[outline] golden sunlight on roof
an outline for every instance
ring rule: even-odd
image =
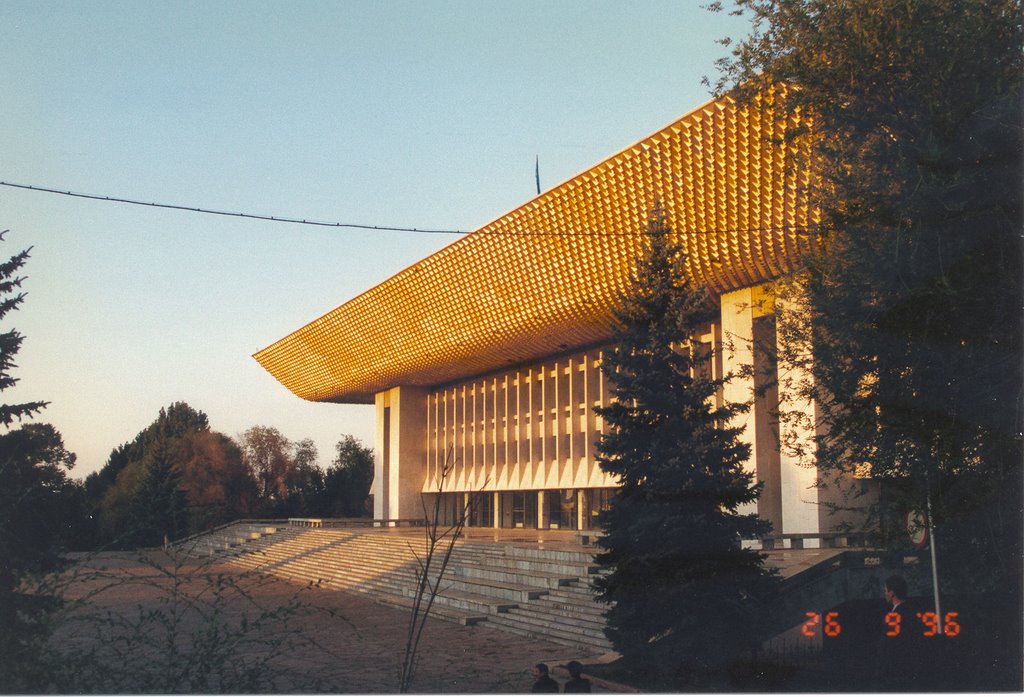
[[[799,117],[779,118],[772,110],[769,96],[741,110],[729,96],[711,101],[661,130],[428,257],[255,354],[260,364],[296,395],[308,400],[357,403],[372,402],[374,393],[398,385],[433,386],[594,343],[608,341],[613,310],[633,268],[649,210],[659,202],[685,250],[690,276],[719,293],[752,285],[792,271],[810,244],[806,230],[811,221],[805,193],[808,171],[806,153],[781,140]]]

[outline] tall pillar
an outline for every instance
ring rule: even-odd
[[[372,489],[374,496],[374,518],[379,519],[424,518],[421,496],[425,474],[426,450],[426,390],[409,387],[396,387],[377,394],[375,400],[377,412],[377,426],[375,442],[375,469]]]
[[[375,520],[383,520],[389,517],[390,453],[390,401],[388,392],[384,392],[375,394],[375,405],[376,411],[374,445],[374,476],[370,490],[373,500],[373,516]]]
[[[746,469],[763,487],[759,500],[741,507],[739,513],[755,513],[772,524],[773,533],[785,532],[787,527],[781,492],[781,469],[777,415],[777,402],[773,300],[761,287],[751,287],[724,294],[721,299],[722,339],[722,373],[735,376],[723,386],[723,399],[728,402],[749,403],[749,410],[735,416],[731,425],[743,427],[741,439],[752,447]]]
[[[772,523],[774,532],[779,533],[788,525],[783,511],[779,427],[778,381],[776,319],[773,314],[758,314],[756,305],[753,323],[754,351],[753,375],[755,396],[751,409],[754,417],[754,430],[753,439],[757,470],[757,479],[764,484],[757,503],[757,512],[761,518]]]
[[[818,473],[814,457],[818,415],[814,400],[799,394],[799,385],[810,385],[812,378],[805,365],[795,364],[786,357],[795,350],[799,355],[810,358],[810,346],[804,339],[794,340],[780,330],[777,334],[779,361],[779,397],[781,453],[781,498],[787,533],[816,533],[821,532],[819,492],[817,485]],[[804,540],[804,547],[819,547],[819,540]],[[779,304],[782,311],[793,308],[780,299]],[[804,454],[804,462],[799,455],[801,450]]]
[[[544,489],[537,492],[537,528],[543,530],[549,527],[549,521],[547,501],[547,493]]]
[[[746,288],[721,295],[722,349],[722,369],[724,375],[734,374],[731,380],[727,381],[723,387],[723,397],[726,402],[747,403],[754,397],[754,377],[740,373],[754,364],[753,341],[754,289]],[[751,454],[745,470],[757,476],[757,449],[754,442],[755,432],[754,409],[733,416],[730,426],[743,428],[740,440],[751,444]],[[743,514],[757,513],[757,503],[742,505],[739,512]]]

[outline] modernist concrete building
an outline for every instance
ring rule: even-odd
[[[689,276],[709,286],[720,298],[721,320],[708,327],[703,340],[719,348],[713,369],[721,375],[762,360],[757,347],[776,342],[772,302],[763,284],[798,269],[814,216],[803,193],[810,173],[807,153],[783,142],[782,136],[799,123],[799,116],[774,111],[771,93],[742,108],[728,95],[701,106],[666,127],[433,254],[257,353],[255,358],[294,394],[311,401],[376,404],[374,515],[380,519],[423,518],[423,500],[442,490],[443,509],[449,517],[474,495],[473,526],[589,529],[616,483],[595,465],[594,444],[606,427],[592,409],[608,403],[609,389],[599,367],[611,334],[612,312],[635,264],[649,211],[658,203],[686,251]],[[744,416],[746,438],[754,445],[749,466],[766,485],[757,510],[781,533],[819,533],[834,526],[820,498],[815,467],[801,467],[779,447],[780,439],[813,437],[812,433],[785,433],[796,426],[778,425],[774,405],[786,390],[785,378]],[[722,397],[743,402],[753,396],[753,378],[730,381]],[[793,379],[793,367],[778,366],[777,373]],[[447,461],[453,468],[442,484],[440,474]]]

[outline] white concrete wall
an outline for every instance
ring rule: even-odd
[[[373,497],[373,513],[374,519],[383,519],[388,517],[388,501],[385,495],[386,485],[386,477],[384,469],[386,448],[385,441],[385,424],[384,411],[389,398],[388,392],[382,392],[375,395],[375,407],[376,411],[374,445],[374,478],[371,485],[370,492]]]
[[[426,400],[426,476],[422,484],[424,491],[438,491],[440,470],[449,459],[455,460],[455,474],[444,482],[445,491],[568,489],[615,486],[615,481],[595,464],[594,445],[604,431],[603,420],[594,414],[593,407],[608,404],[607,384],[600,370],[601,351],[593,350],[469,381],[430,392]]]
[[[819,493],[817,486],[818,471],[814,463],[815,441],[817,419],[816,406],[812,401],[798,395],[799,386],[812,379],[805,367],[791,363],[786,359],[790,349],[796,349],[800,355],[810,356],[810,348],[805,340],[794,346],[788,346],[782,331],[777,336],[779,359],[779,396],[781,417],[779,426],[781,446],[782,502],[786,533],[815,533],[821,531]],[[804,547],[818,547],[818,540],[806,540]],[[799,450],[804,450],[803,462],[798,454]],[[781,309],[787,307],[779,300]]]
[[[421,496],[424,477],[426,421],[426,391],[418,388],[396,387],[376,395],[377,423],[375,450],[375,475],[371,490],[374,495],[374,518],[422,518],[424,514]],[[389,410],[389,418],[385,420],[385,409]],[[389,422],[389,428],[385,429],[385,421]]]
[[[430,392],[419,388],[399,387],[377,394],[377,434],[375,451],[374,516],[380,518],[417,518],[422,516],[421,493],[437,492],[440,472],[450,454],[455,469],[443,484],[446,492],[574,489],[614,486],[615,482],[594,463],[594,444],[605,428],[591,408],[609,402],[608,386],[600,372],[601,352],[596,350],[547,361]],[[804,466],[782,443],[802,441],[813,449],[814,428],[784,419],[776,425],[775,405],[737,415],[734,423],[744,428],[741,438],[753,446],[746,470],[762,478],[773,476],[771,507],[760,506],[772,514],[775,533],[813,533],[821,531],[816,466]],[[759,286],[727,293],[721,297],[721,374],[738,373],[755,363],[754,319],[774,310],[773,301]],[[805,378],[795,366],[779,364],[778,394],[785,410],[802,410],[812,423],[815,405],[796,401],[792,381]],[[731,402],[749,402],[754,395],[756,377],[750,374],[727,381],[721,398]],[[495,525],[510,524],[510,498],[495,496]],[[544,527],[547,515],[543,493],[538,496],[537,522]],[[743,513],[758,512],[757,502],[744,507]],[[390,412],[390,427],[385,434],[385,408]],[[784,339],[780,331],[775,338],[780,347]],[[761,443],[753,443],[756,434],[761,433]],[[388,457],[387,473],[384,467],[385,453]]]
[[[752,376],[740,377],[740,371],[753,364],[753,332],[754,300],[753,289],[747,288],[721,295],[722,351],[722,370],[724,375],[736,375],[723,386],[723,398],[727,403],[748,403],[754,396],[754,381]],[[751,409],[735,416],[730,425],[744,428],[740,439],[752,445],[755,431],[754,411]],[[751,447],[751,454],[745,470],[757,477],[757,447]],[[744,514],[757,513],[757,503],[742,506],[739,512]]]

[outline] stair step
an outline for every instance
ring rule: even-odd
[[[431,614],[441,620],[470,625],[486,621],[503,630],[577,647],[606,650],[611,646],[603,635],[605,605],[595,601],[589,587],[589,577],[597,569],[590,552],[461,539],[456,541]],[[237,525],[210,534],[206,539],[195,540],[191,554],[217,556],[238,567],[306,583],[362,594],[382,604],[411,609],[416,590],[419,561],[425,558],[423,534],[419,533],[397,534],[392,531],[299,528]],[[443,544],[436,553],[448,551]]]
[[[594,639],[562,631],[556,628],[548,628],[542,631],[510,621],[506,615],[492,617],[488,619],[489,626],[532,638],[550,641],[575,647],[583,647],[588,649],[611,650],[611,644],[606,640]]]
[[[533,608],[527,607],[522,607],[511,610],[503,616],[507,621],[541,629],[556,627],[560,630],[599,640],[604,638],[603,625],[593,622],[574,622],[566,621],[566,618],[560,618],[548,616],[535,612]]]
[[[429,618],[435,618],[453,622],[467,626],[472,626],[488,620],[487,614],[465,612],[435,603],[430,610]],[[382,594],[374,599],[378,603],[410,611],[414,602],[413,598]],[[420,608],[426,608],[425,601]]]

